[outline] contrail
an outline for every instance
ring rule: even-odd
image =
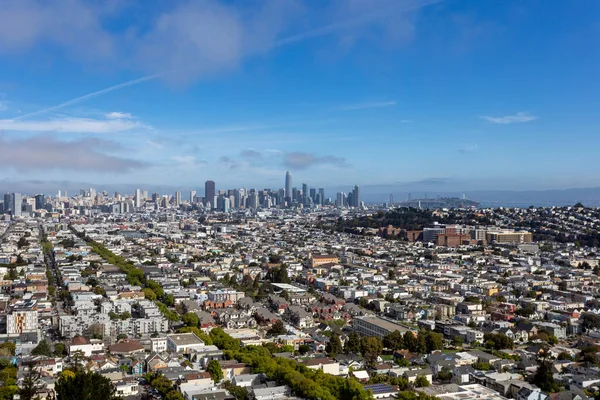
[[[270,47],[275,48],[317,37],[324,36],[341,29],[359,25],[366,23],[379,16],[393,9],[397,9],[398,5],[388,8],[380,9],[370,13],[354,18],[329,25],[293,35],[277,40]],[[57,110],[96,97],[130,86],[156,79],[163,76],[179,70],[172,70],[167,72],[163,72],[146,76],[125,82],[91,93],[76,98],[54,106],[15,117],[13,120],[18,120]],[[429,5],[445,1],[443,0],[425,0],[421,2],[416,2],[409,6],[403,7],[402,12],[425,7]]]
[[[167,73],[160,73],[158,74],[150,75],[139,78],[118,84],[98,91],[87,94],[54,106],[29,113],[13,118],[13,120],[18,120],[41,114],[57,110],[75,104],[79,103],[88,99],[100,96],[113,91],[154,79],[166,74]]]

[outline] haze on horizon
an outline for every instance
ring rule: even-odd
[[[283,188],[285,171],[291,170],[295,185],[335,188],[359,184],[368,194],[370,185],[382,190],[453,192],[484,190],[531,190],[600,187],[600,174],[591,166],[600,145],[597,122],[599,51],[592,39],[600,34],[600,3],[549,1],[463,2],[448,0],[337,0],[318,2],[293,0],[236,2],[209,0],[170,2],[121,2],[6,0],[0,12],[0,134],[0,183],[6,186],[79,182],[116,185],[146,185],[199,188],[210,178],[219,188],[246,187]]]

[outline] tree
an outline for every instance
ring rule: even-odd
[[[38,392],[38,387],[41,376],[39,372],[35,369],[30,367],[27,372],[19,389],[17,393],[19,394],[21,400],[29,400],[40,399],[36,396]]]
[[[401,332],[397,330],[389,333],[385,335],[383,339],[383,343],[384,347],[393,350],[398,350],[404,348],[404,340],[403,336]]]
[[[452,342],[453,346],[459,348],[457,347],[462,347],[463,343],[463,341],[462,337],[457,335],[453,337]]]
[[[360,353],[361,349],[360,337],[358,333],[356,332],[351,332],[349,335],[348,339],[345,344],[344,348],[344,352],[348,354],[356,354]]]
[[[120,315],[120,319],[122,320],[126,320],[130,318],[131,318],[131,313],[126,311],[124,312]]]
[[[187,326],[194,327],[198,327],[199,325],[199,320],[198,315],[192,312],[187,312],[189,313],[184,314],[182,318],[182,322],[184,322]]]
[[[118,335],[117,336],[117,341],[123,340],[128,338],[128,336],[126,334],[122,333]]]
[[[555,381],[553,376],[552,367],[552,362],[546,359],[545,355],[538,360],[538,367],[535,374],[532,379],[532,383],[536,385],[545,392],[549,393],[553,393],[559,391],[559,385]]]
[[[0,355],[8,356],[11,355],[15,355],[16,347],[15,343],[11,342],[6,342],[1,344],[0,345]]]
[[[66,346],[62,343],[58,343],[54,344],[54,355],[58,357],[65,357],[67,354]]]
[[[22,236],[17,243],[18,248],[20,249],[28,245],[28,242],[25,236]]]
[[[248,391],[245,387],[237,386],[233,385],[230,381],[225,381],[221,386],[225,389],[238,400],[247,400],[249,399],[249,395]]]
[[[427,352],[430,353],[435,350],[439,350],[443,349],[443,334],[427,331],[420,331],[419,336],[424,335],[425,343]]]
[[[184,400],[184,396],[179,392],[175,390],[172,390],[166,394],[165,399],[166,400]]]
[[[508,300],[503,296],[501,295],[496,297],[496,301],[504,303]]]
[[[565,351],[563,351],[559,353],[557,359],[560,360],[565,360],[572,361],[574,360],[572,355],[569,353]]]
[[[361,337],[361,352],[364,358],[367,365],[372,367],[376,364],[378,356],[382,353],[383,347],[383,342],[377,337],[374,336],[370,337]]]
[[[209,372],[215,384],[220,382],[223,378],[224,377],[222,369],[220,363],[216,360],[210,360],[207,366],[207,372]]]
[[[55,390],[57,395],[57,400],[119,400],[122,398],[116,395],[116,389],[108,378],[103,377],[102,375],[91,372],[79,371],[72,376],[71,374],[62,374],[55,386]]]
[[[267,332],[268,337],[269,336],[275,336],[284,335],[287,331],[282,321],[280,320],[276,320]]]
[[[326,347],[326,351],[329,355],[330,357],[334,358],[339,354],[342,352],[342,344],[338,334],[334,333],[331,337]]]
[[[49,357],[53,356],[52,355],[52,351],[50,346],[47,341],[44,338],[31,352],[32,355],[43,355]]]
[[[418,387],[428,387],[430,384],[428,380],[425,376],[420,375],[416,377],[415,382],[415,386]]]
[[[157,299],[157,295],[156,294],[152,289],[148,288],[145,288],[142,290],[146,299],[153,301]]]
[[[418,343],[417,338],[414,333],[410,331],[406,331],[403,336],[405,348],[412,352],[417,352],[418,350]]]
[[[600,316],[599,316],[595,314],[586,312],[581,315],[581,320],[582,318],[583,325],[586,329],[587,330],[599,329],[600,327]]]
[[[452,373],[450,369],[451,368],[445,367],[444,366],[440,372],[439,371],[436,377],[437,379],[443,382],[449,382],[452,378]]]
[[[300,345],[298,350],[301,355],[304,355],[310,351],[310,346],[305,344],[301,344],[303,345]]]

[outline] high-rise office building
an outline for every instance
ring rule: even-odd
[[[190,193],[190,200],[189,200],[191,204],[195,202],[196,192],[195,190],[191,190]]]
[[[35,196],[35,209],[38,210],[42,209],[44,206],[45,202],[45,198],[43,194],[39,194]]]
[[[352,202],[351,206],[358,207],[360,207],[360,189],[358,185],[355,185],[355,186],[352,192]]]
[[[305,203],[306,203],[307,198],[309,194],[308,189],[308,185],[305,183],[303,183],[302,186],[302,196],[303,194],[302,202]]]
[[[336,206],[339,207],[344,207],[346,203],[346,194],[343,192],[339,192],[337,193]]]
[[[140,208],[142,205],[142,192],[140,189],[136,189],[135,194],[134,204],[135,208]]]
[[[291,202],[293,197],[292,190],[292,176],[290,172],[286,170],[285,183],[285,192],[286,202],[287,200],[290,204]]]
[[[180,207],[179,206],[181,203],[181,192],[177,191],[175,194],[175,200],[174,202],[176,207]]]
[[[205,182],[205,204],[210,205],[210,209],[215,208],[215,201],[216,189],[215,182],[210,180],[209,180]]]
[[[319,204],[323,205],[325,201],[325,195],[324,188],[319,188],[320,201]]]
[[[316,203],[316,190],[315,188],[311,188],[310,191],[310,198],[314,201],[312,202]]]
[[[12,210],[11,215],[14,216],[21,216],[22,214],[22,205],[23,201],[22,196],[20,193],[12,193],[12,200],[11,198],[12,206]]]
[[[13,208],[11,202],[12,204],[12,197],[10,193],[9,193],[4,194],[3,212],[8,214],[11,213]]]

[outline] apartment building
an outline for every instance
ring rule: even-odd
[[[379,317],[358,317],[353,320],[353,329],[360,334],[364,336],[376,336],[382,339],[386,335],[397,330],[402,333],[411,330],[408,328],[403,326],[381,318]]]
[[[36,332],[38,328],[38,309],[36,301],[32,300],[22,301],[16,303],[12,308],[7,316],[7,334],[20,334],[30,332]]]

